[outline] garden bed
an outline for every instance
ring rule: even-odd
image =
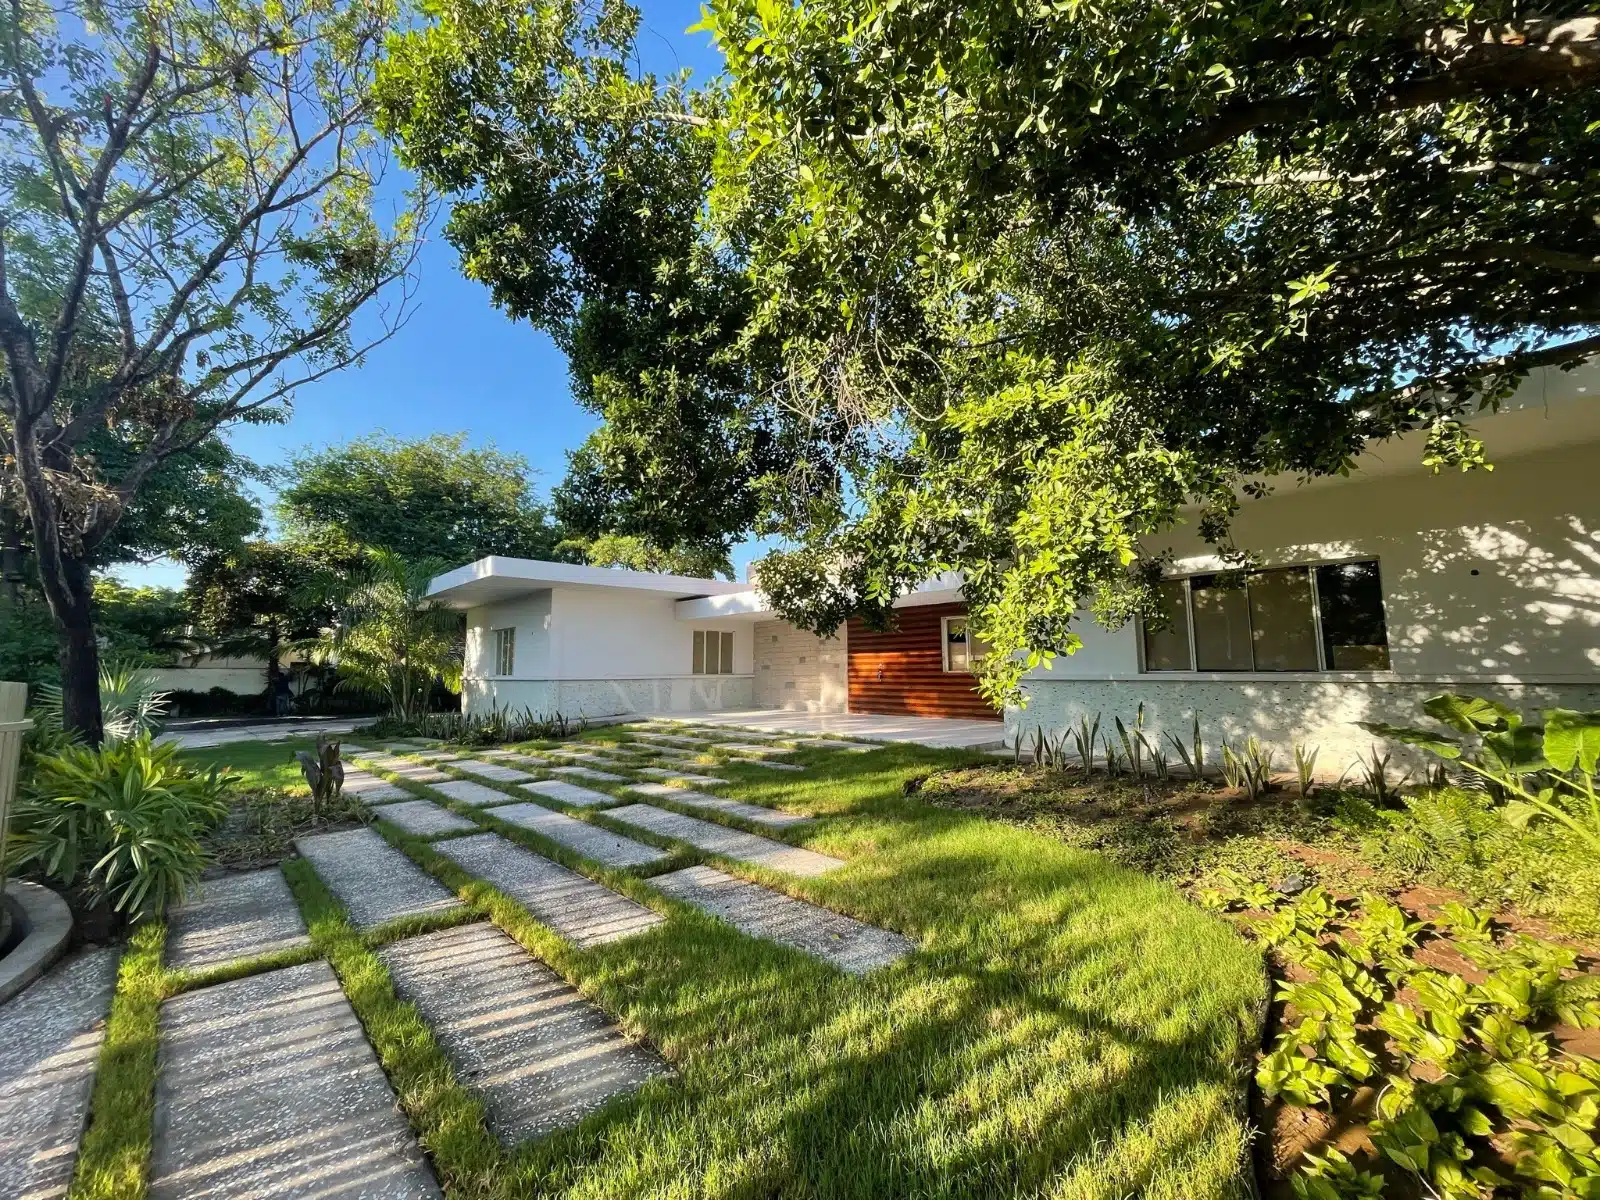
[[[1262,1066],[1250,1100],[1258,1180],[1268,1200],[1295,1196],[1295,1175],[1314,1197],[1431,1195],[1417,1173],[1403,1170],[1374,1146],[1374,1118],[1413,1082],[1426,1090],[1441,1078],[1441,1069],[1379,1026],[1391,1004],[1405,1007],[1428,1025],[1459,990],[1474,1021],[1505,1012],[1493,999],[1504,986],[1533,988],[1516,1036],[1527,1044],[1519,1053],[1485,1045],[1470,1022],[1449,1071],[1526,1071],[1600,1056],[1600,1000],[1570,1000],[1573,995],[1600,997],[1600,918],[1581,862],[1548,862],[1569,852],[1547,829],[1497,830],[1479,822],[1451,830],[1449,804],[1430,796],[1404,798],[1402,809],[1380,813],[1360,795],[1327,789],[1302,799],[1290,788],[1253,798],[1210,782],[1091,777],[1019,764],[954,769],[912,782],[927,802],[1023,825],[1180,884],[1197,903],[1230,912],[1244,933],[1266,940],[1275,998],[1267,1013]],[[1493,1129],[1450,1143],[1452,1112],[1439,1117],[1429,1170],[1450,1175],[1455,1159],[1440,1165],[1445,1145],[1469,1155],[1466,1167],[1514,1178],[1517,1160],[1536,1152],[1541,1122],[1491,1107]],[[1306,1080],[1279,1078],[1285,1061],[1311,1074],[1341,1051],[1316,1046],[1323,1030],[1339,1024],[1316,1007],[1348,985],[1350,1043],[1371,1057],[1342,1080],[1325,1080],[1321,1096],[1289,1096]],[[1429,864],[1417,864],[1381,841],[1427,840],[1456,850]],[[1382,923],[1368,913],[1396,923],[1394,956],[1375,958],[1372,930]],[[1306,1156],[1346,1155],[1328,1160],[1324,1175],[1305,1175]],[[1546,915],[1535,917],[1508,904],[1507,897],[1530,898]],[[1475,837],[1492,842],[1501,859],[1486,870],[1490,847],[1472,847]],[[1535,1195],[1534,1184],[1522,1179],[1502,1194]],[[1480,809],[1471,796],[1453,801],[1470,814]],[[1520,869],[1544,856],[1534,879]],[[1295,1039],[1309,1028],[1317,1032],[1303,1049]],[[1390,1113],[1391,1133],[1405,1114]],[[1383,1192],[1362,1192],[1382,1178]]]

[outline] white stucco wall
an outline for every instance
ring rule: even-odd
[[[491,706],[590,716],[614,715],[632,711],[711,711],[754,707],[752,628],[748,621],[679,621],[671,595],[618,588],[579,586],[556,586],[468,611],[463,706],[467,712],[485,711]],[[713,676],[692,674],[693,634],[696,629],[734,633],[734,673]],[[492,676],[493,648],[489,630],[515,627],[514,672],[506,678]]]
[[[1301,673],[1140,672],[1136,627],[1107,631],[1086,618],[1080,627],[1084,648],[1029,677],[1027,710],[1008,714],[1009,730],[1059,729],[1096,712],[1129,720],[1142,700],[1149,725],[1186,736],[1192,712],[1200,711],[1215,750],[1222,733],[1238,740],[1251,733],[1276,746],[1285,766],[1295,741],[1323,747],[1322,767],[1336,775],[1373,740],[1351,723],[1360,719],[1416,723],[1422,699],[1445,689],[1490,695],[1531,712],[1551,706],[1600,707],[1600,447],[1578,422],[1574,443],[1496,461],[1493,473],[1397,473],[1296,488],[1291,481],[1265,500],[1244,500],[1234,527],[1236,542],[1270,566],[1366,557],[1379,559],[1391,658],[1390,671]],[[1190,526],[1151,548],[1172,549],[1178,574],[1220,566]]]

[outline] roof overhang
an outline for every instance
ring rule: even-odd
[[[769,600],[758,589],[748,589],[743,591],[681,600],[674,606],[677,619],[681,621],[722,620],[769,620],[777,618]],[[894,608],[906,608],[922,605],[961,602],[962,579],[958,573],[947,573],[931,580],[897,599]]]
[[[749,584],[610,568],[498,556],[489,556],[433,578],[427,595],[449,607],[463,609],[500,602],[552,587],[593,587],[636,592],[670,600],[745,592]]]

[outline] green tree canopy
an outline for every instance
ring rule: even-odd
[[[0,478],[13,506],[26,512],[39,582],[57,629],[66,724],[97,743],[101,729],[91,567],[163,464],[202,445],[224,424],[280,418],[297,389],[357,360],[398,326],[427,215],[425,192],[416,206],[378,195],[388,154],[370,125],[370,83],[383,41],[401,14],[388,0],[356,5],[320,0],[47,3],[15,0],[0,10],[0,181]],[[394,301],[353,335],[355,314],[392,285]],[[113,452],[100,457],[102,430],[113,434]]]
[[[550,559],[560,535],[530,485],[531,469],[523,457],[489,448],[468,449],[464,434],[439,434],[411,442],[380,434],[297,456],[289,465],[278,506],[287,539],[327,558],[358,563],[366,547],[389,550],[408,560],[437,559],[448,569],[490,554]]]
[[[404,42],[398,76],[418,85],[403,110],[383,92],[407,151],[444,187],[496,192],[537,160],[552,196],[569,180],[628,173],[637,138],[680,144],[682,176],[707,177],[691,250],[662,263],[705,282],[716,276],[696,264],[708,244],[721,272],[732,265],[749,319],[721,348],[748,370],[724,423],[771,432],[782,453],[742,480],[757,527],[791,542],[761,564],[763,585],[791,619],[825,632],[854,612],[885,620],[896,595],[941,570],[963,570],[978,632],[993,644],[983,684],[993,698],[1012,698],[1022,670],[1078,644],[1072,627],[1084,606],[1110,625],[1148,606],[1166,532],[1195,510],[1202,532],[1231,556],[1228,528],[1247,480],[1345,471],[1372,441],[1413,429],[1429,433],[1425,459],[1436,468],[1471,468],[1483,459],[1467,422],[1533,365],[1571,362],[1600,348],[1600,17],[1570,5],[1165,5],[712,0],[705,21],[728,70],[702,95],[629,76],[627,48],[570,21],[521,38],[510,24],[495,60],[462,53],[465,8],[444,2],[436,24]],[[494,82],[538,76],[551,104],[618,132],[589,140],[590,156],[478,159],[469,180],[439,169],[465,138],[419,136],[418,105],[480,146],[514,147],[538,117]],[[643,454],[626,478],[606,478],[579,460],[570,487],[601,508],[647,514],[693,447],[648,438],[648,417],[610,407],[603,435]],[[497,238],[561,266],[548,244],[526,236],[507,212]],[[606,59],[606,68],[564,69],[579,53]],[[573,365],[599,379],[612,356]]]
[[[257,657],[266,660],[268,688],[276,684],[284,655],[297,644],[319,637],[334,616],[334,606],[327,596],[334,585],[334,566],[325,559],[299,547],[257,540],[236,550],[201,557],[190,570],[186,600],[198,633],[209,650],[219,654]]]
[[[718,551],[694,548],[663,549],[641,537],[622,534],[603,534],[592,539],[571,538],[559,543],[558,553],[580,558],[590,565],[625,568],[638,571],[672,574],[694,578],[734,578],[733,566],[727,555]]]

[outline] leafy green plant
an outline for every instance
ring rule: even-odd
[[[1257,800],[1272,788],[1273,753],[1261,744],[1254,735],[1250,735],[1243,750],[1235,750],[1225,738],[1221,747],[1224,780],[1230,789],[1245,790],[1251,802]]]
[[[1398,784],[1391,784],[1389,770],[1392,755],[1380,752],[1378,746],[1372,745],[1367,758],[1358,758],[1346,772],[1357,771],[1373,799],[1373,803],[1380,809],[1396,807],[1401,801],[1400,790],[1409,779],[1409,775],[1403,776]]]
[[[516,742],[562,740],[579,734],[588,727],[584,718],[572,718],[559,712],[545,715],[528,708],[516,710],[495,707],[488,713],[466,714],[460,712],[418,713],[405,717],[387,716],[363,728],[362,732],[376,738],[422,737],[456,744],[485,746]]]
[[[169,693],[160,689],[150,674],[135,664],[124,662],[101,663],[99,674],[99,687],[104,739],[114,743],[154,733],[170,710]],[[39,688],[39,702],[35,711],[35,724],[51,730],[61,730],[64,725],[64,693],[58,684],[45,684]]]
[[[31,867],[65,887],[82,887],[131,916],[152,916],[194,888],[209,857],[199,839],[228,811],[224,792],[233,779],[213,768],[201,773],[178,760],[176,744],[157,745],[144,735],[94,749],[76,744],[35,760],[15,802],[6,853],[8,868]]]
[[[1308,750],[1303,744],[1296,742],[1293,749],[1298,795],[1302,801],[1309,800],[1313,786],[1315,769],[1320,750],[1315,746]]]
[[[1475,753],[1459,739],[1425,730],[1373,722],[1358,723],[1369,732],[1420,748],[1466,769],[1507,800],[1502,814],[1518,827],[1541,818],[1557,823],[1588,846],[1592,853],[1600,853],[1600,796],[1596,784],[1596,771],[1600,758],[1600,713],[1556,708],[1543,711],[1544,726],[1525,725],[1517,711],[1486,698],[1444,693],[1426,700],[1424,710],[1430,716],[1476,742]]]
[[[1068,731],[1073,743],[1083,780],[1087,782],[1092,776],[1096,740],[1098,736],[1101,718],[1098,712],[1091,723],[1086,715],[1080,715],[1078,725]]]
[[[1180,759],[1191,778],[1197,781],[1202,778],[1204,767],[1204,745],[1201,733],[1199,713],[1193,713],[1190,743],[1186,744],[1170,732],[1166,736],[1176,749]]]
[[[1577,1025],[1600,1024],[1600,979],[1573,976],[1575,952],[1525,935],[1501,937],[1486,914],[1449,904],[1431,925],[1372,895],[1347,905],[1315,887],[1290,901],[1248,878],[1220,875],[1205,898],[1211,906],[1270,910],[1251,924],[1256,934],[1301,970],[1277,990],[1287,1008],[1285,1026],[1258,1067],[1257,1082],[1265,1094],[1303,1105],[1325,1104],[1363,1085],[1378,1087],[1378,1102],[1370,1132],[1375,1148],[1397,1166],[1415,1175],[1429,1194],[1454,1200],[1476,1200],[1499,1187],[1534,1197],[1600,1197],[1600,1155],[1595,1138],[1600,1112],[1600,1062],[1560,1049],[1546,1030],[1554,1019]],[[1321,1199],[1378,1194],[1349,1161],[1329,1155],[1308,1158],[1294,1183],[1297,1196]],[[1480,970],[1480,982],[1419,964],[1413,951],[1423,939],[1445,942]],[[1511,1146],[1510,1178],[1497,1151]]]

